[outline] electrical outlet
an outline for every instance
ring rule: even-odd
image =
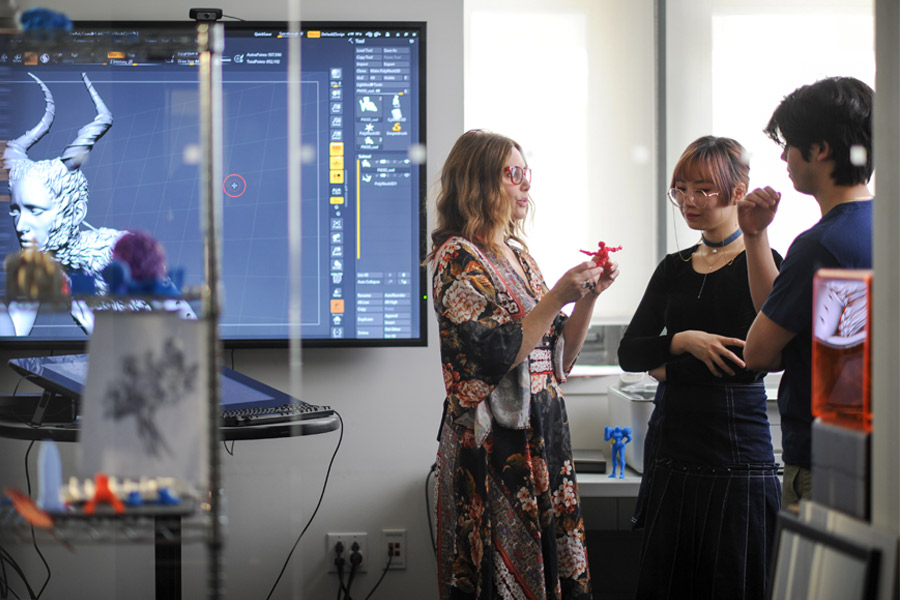
[[[407,569],[407,551],[406,529],[383,529],[384,544],[382,547],[387,549],[391,554],[390,569]]]
[[[366,572],[366,568],[368,563],[367,533],[328,533],[326,536],[326,557],[329,572],[336,573],[337,569],[334,560],[336,556],[335,552],[335,548],[338,542],[343,543],[343,550],[341,555],[345,561],[343,570],[345,575],[350,572],[351,564],[351,558],[354,543],[359,546],[358,552],[362,555],[362,561],[356,570],[357,573]]]

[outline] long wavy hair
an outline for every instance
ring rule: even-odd
[[[503,169],[511,152],[515,149],[522,153],[521,146],[511,138],[481,130],[472,130],[463,134],[454,144],[442,169],[440,179],[440,188],[436,202],[437,224],[431,235],[432,247],[428,257],[429,261],[445,241],[453,236],[461,236],[487,251],[499,252],[496,241],[498,231],[503,231],[505,241],[513,240],[527,251],[522,222],[511,219],[512,204],[501,186]]]

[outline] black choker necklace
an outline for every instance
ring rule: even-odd
[[[733,242],[741,236],[743,231],[739,228],[721,242],[715,242],[708,240],[701,232],[701,238],[703,243],[711,248],[713,253],[717,253],[718,249],[726,246]]]

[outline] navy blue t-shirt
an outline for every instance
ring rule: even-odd
[[[815,226],[798,236],[791,245],[774,283],[773,288],[762,308],[762,312],[775,323],[796,335],[783,349],[782,357],[784,372],[779,389],[778,403],[781,416],[783,459],[785,463],[806,468],[811,467],[811,427],[813,419],[811,414],[812,284],[815,273],[821,268],[872,269],[872,200],[841,203],[826,214]]]

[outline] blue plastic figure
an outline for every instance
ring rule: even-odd
[[[127,495],[124,504],[129,507],[138,507],[143,505],[143,499],[141,493],[138,491],[130,491]]]
[[[166,487],[161,487],[158,491],[158,502],[160,505],[171,506],[179,505],[181,501],[176,493]]]
[[[631,441],[631,437],[632,431],[630,427],[622,427],[618,426],[614,427],[606,426],[604,436],[605,441],[613,440],[612,445],[612,472],[608,478],[616,478],[616,467],[618,464],[620,472],[619,478],[624,480],[625,474],[625,464],[624,457],[625,445]]]

